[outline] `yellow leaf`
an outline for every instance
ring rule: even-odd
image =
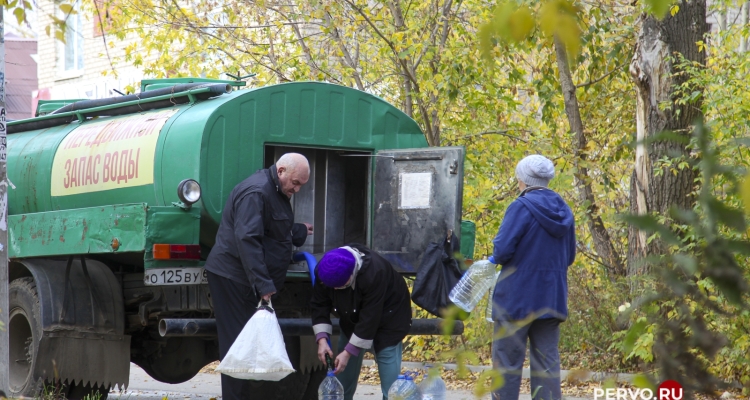
[[[64,3],[59,5],[59,7],[62,12],[67,15],[70,14],[75,14],[76,12],[71,4]]]
[[[509,30],[510,36],[513,40],[518,41],[525,39],[534,27],[534,21],[530,10],[526,7],[522,7],[513,12],[509,21]]]
[[[61,30],[55,30],[55,38],[60,41],[64,43],[65,41],[64,32]]]
[[[670,13],[673,17],[678,13],[680,9],[679,5],[673,5],[670,9]]]
[[[22,24],[26,18],[24,9],[20,7],[18,7],[14,9],[13,13],[16,17],[19,24]]]

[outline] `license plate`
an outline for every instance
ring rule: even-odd
[[[204,268],[198,267],[194,267],[190,268],[177,268],[149,269],[144,274],[144,284],[152,286],[171,285],[188,285],[207,284],[207,273]]]

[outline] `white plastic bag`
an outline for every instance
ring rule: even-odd
[[[245,326],[216,370],[218,372],[239,379],[274,381],[279,381],[291,373],[295,372],[286,351],[282,333],[276,316],[269,301],[268,307],[262,307],[259,301],[258,309]]]

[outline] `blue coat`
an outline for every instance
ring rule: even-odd
[[[546,188],[528,191],[513,202],[508,208],[497,235],[493,241],[494,245],[493,258],[496,263],[502,265],[502,271],[493,293],[494,306],[493,319],[498,320],[503,319],[518,320],[530,317],[534,319],[547,318],[555,318],[563,320],[567,319],[567,269],[573,263],[576,251],[574,217],[569,207],[561,197],[553,191]]]

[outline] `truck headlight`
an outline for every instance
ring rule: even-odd
[[[200,200],[201,196],[201,188],[199,184],[196,180],[192,179],[185,179],[179,183],[178,188],[178,196],[180,200],[188,206],[193,204]]]

